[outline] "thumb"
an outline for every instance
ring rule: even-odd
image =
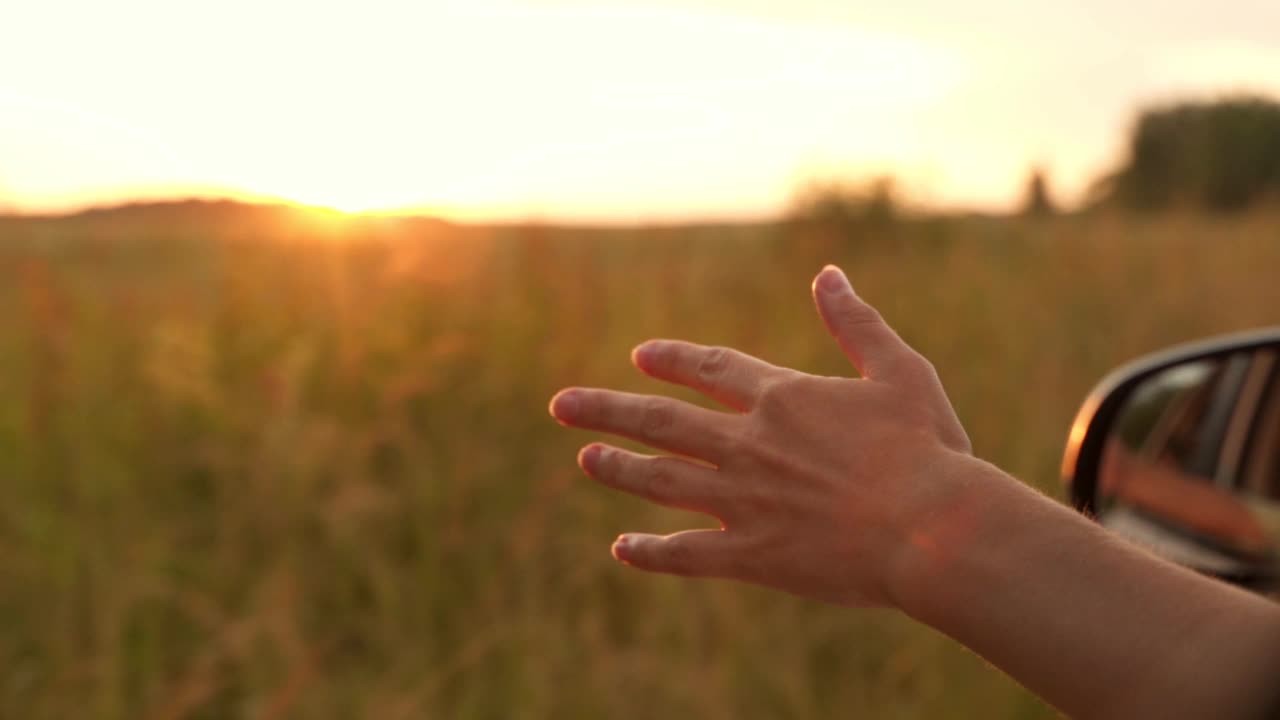
[[[885,322],[879,312],[856,294],[844,273],[835,265],[826,265],[813,281],[813,295],[818,311],[828,330],[838,343],[845,354],[862,376],[870,378],[882,378],[891,376],[911,363],[915,353]]]

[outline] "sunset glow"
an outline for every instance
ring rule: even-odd
[[[205,5],[129,0],[123,3],[54,2],[26,4],[0,26],[0,207],[46,211],[121,200],[201,194],[284,199],[353,211],[410,209],[466,218],[522,216],[618,219],[769,214],[782,208],[796,184],[812,176],[894,173],[922,204],[998,208],[1011,202],[1030,164],[1045,164],[1061,190],[1072,197],[1115,158],[1121,132],[1136,104],[1177,91],[1280,90],[1280,49],[1224,30],[1177,42],[1154,36],[1121,47],[1098,35],[1089,62],[1072,63],[1072,34],[1094,26],[1055,19],[1061,35],[1042,40],[1006,29],[996,38],[949,25],[938,3],[864,17],[834,4],[800,3],[794,11],[765,10],[750,3],[384,2],[349,4],[231,2]]]

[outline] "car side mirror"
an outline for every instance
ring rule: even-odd
[[[1112,372],[1088,395],[1071,428],[1062,469],[1073,505],[1109,529],[1169,559],[1225,580],[1260,590],[1280,588],[1280,326],[1178,347],[1144,358]]]

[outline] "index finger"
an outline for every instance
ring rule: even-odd
[[[726,405],[742,411],[750,410],[754,405],[763,380],[782,369],[732,348],[707,346],[676,340],[648,340],[636,347],[632,354],[632,361],[641,371],[655,378],[690,387]]]

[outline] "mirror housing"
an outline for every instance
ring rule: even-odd
[[[1280,326],[1184,344],[1140,359],[1108,374],[1087,396],[1072,426],[1061,466],[1073,506],[1111,529],[1172,560],[1217,577],[1259,590],[1280,587]]]

